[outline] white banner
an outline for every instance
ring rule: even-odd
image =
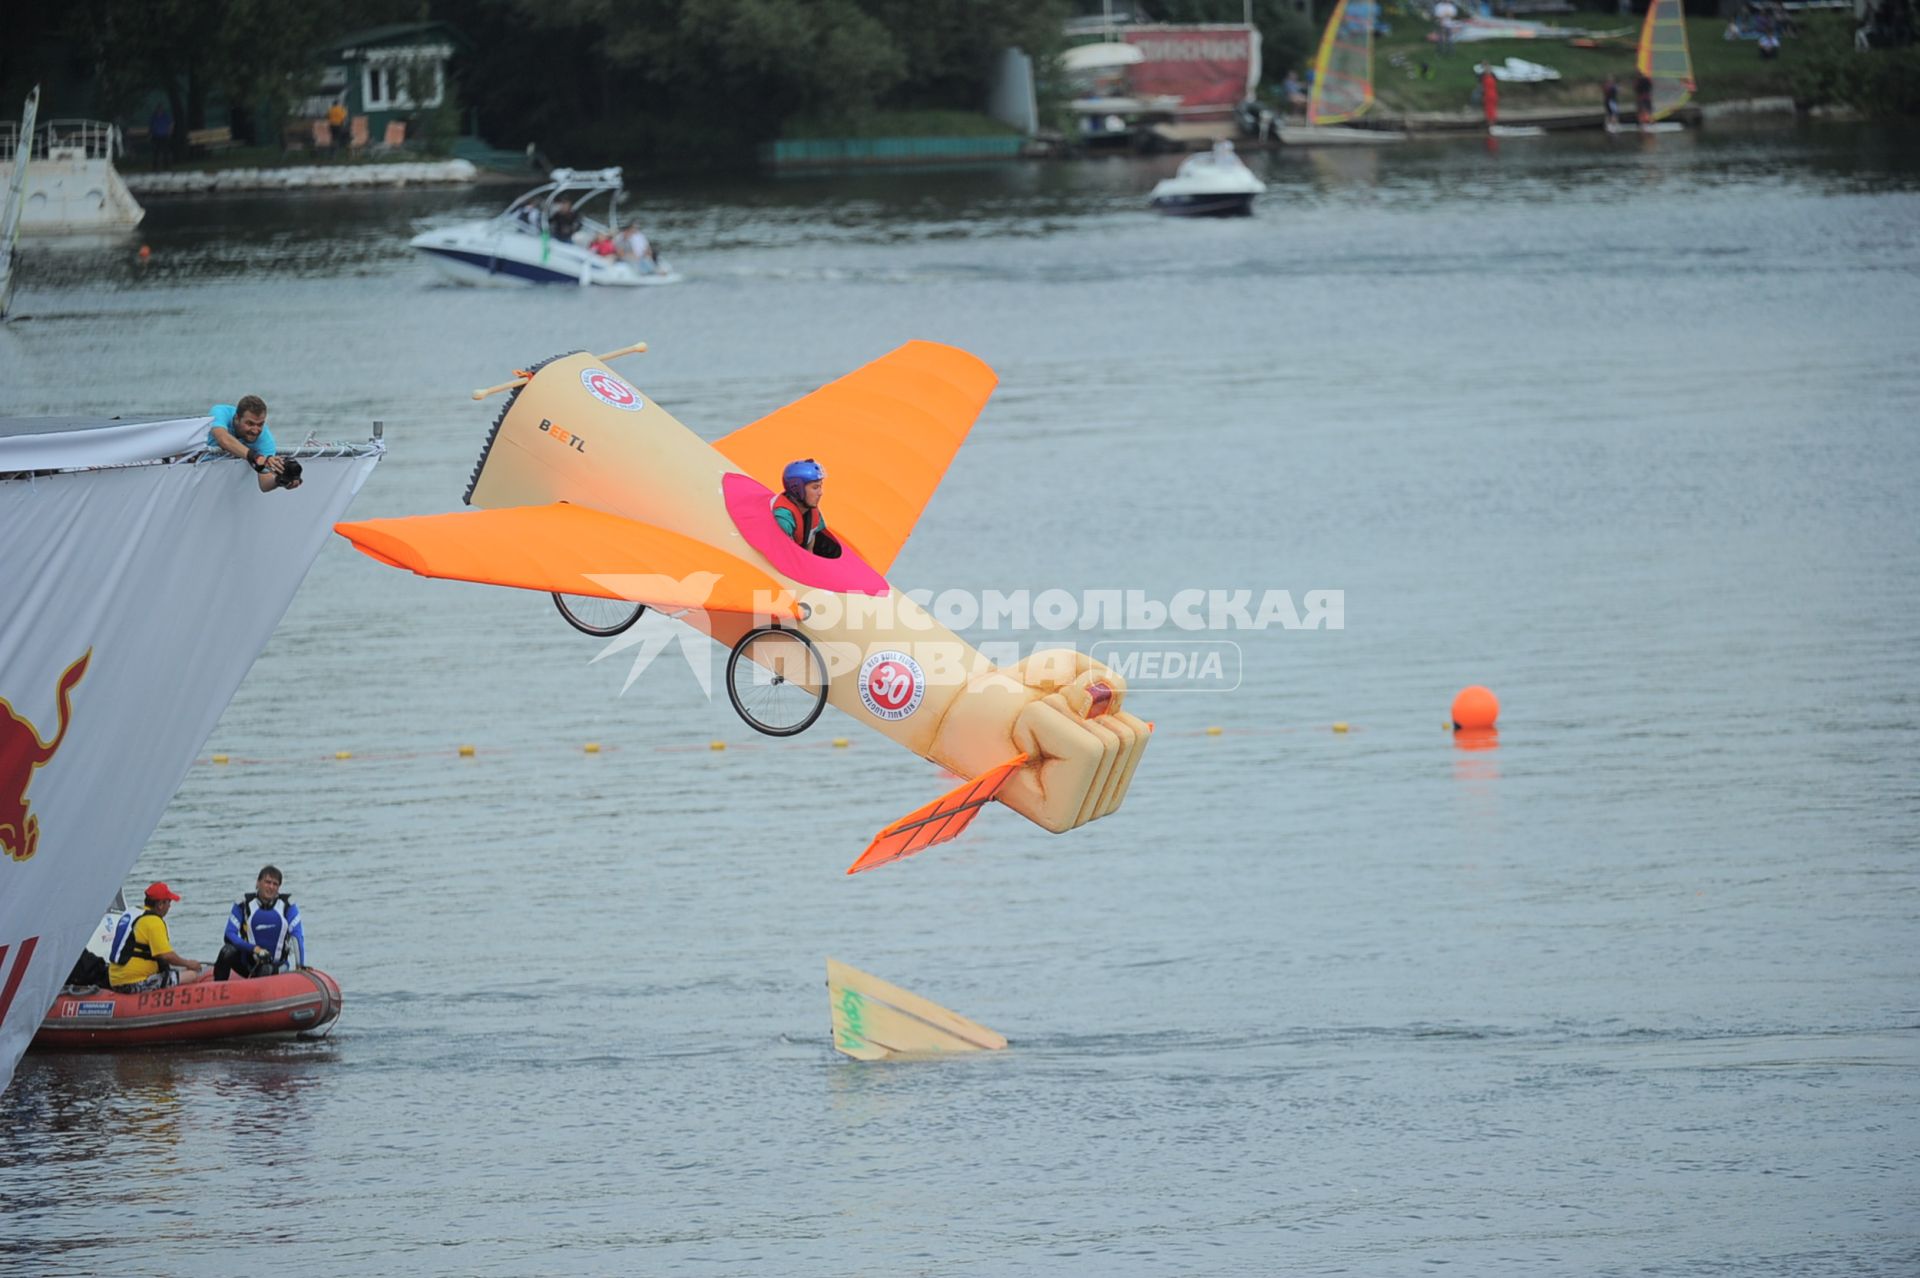
[[[208,416],[177,419],[10,419],[0,422],[0,472],[21,472],[124,465],[199,450],[212,423]]]
[[[381,456],[378,444],[345,455],[303,456],[304,484],[296,490],[260,493],[254,473],[237,459],[129,466],[0,480],[0,1090],[10,1080],[17,1061],[230,699],[280,620],[322,545]]]

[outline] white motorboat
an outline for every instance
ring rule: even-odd
[[[676,283],[682,278],[663,261],[604,255],[593,249],[594,241],[618,231],[622,170],[618,167],[592,171],[552,170],[547,183],[523,194],[497,216],[424,232],[411,239],[410,245],[452,281],[472,285],[562,284],[630,287]],[[569,239],[552,234],[555,210],[563,201],[571,204],[580,224]],[[604,219],[588,214],[588,205],[605,197]]]
[[[1190,156],[1181,163],[1175,176],[1161,181],[1153,189],[1150,196],[1151,207],[1163,214],[1175,216],[1242,216],[1250,214],[1254,198],[1266,190],[1266,185],[1254,176],[1235,152],[1231,142],[1221,140],[1212,150]]]

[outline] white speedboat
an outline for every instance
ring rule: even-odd
[[[622,170],[616,167],[594,171],[552,170],[547,183],[522,195],[497,216],[424,232],[411,239],[410,245],[452,281],[472,285],[564,284],[631,287],[676,283],[682,278],[663,261],[604,255],[593,250],[594,241],[620,229],[619,198],[622,191]],[[580,225],[568,239],[552,234],[555,210],[563,201],[571,205]],[[588,214],[588,206],[605,198],[604,219]]]
[[[1232,143],[1222,140],[1210,151],[1192,155],[1181,163],[1175,176],[1159,182],[1150,194],[1150,206],[1162,214],[1176,216],[1241,216],[1249,214],[1255,197],[1266,190],[1265,184],[1252,174],[1233,149]]]

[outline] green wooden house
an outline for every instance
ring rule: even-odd
[[[457,123],[458,115],[449,63],[465,42],[447,22],[429,21],[382,26],[349,33],[315,51],[323,67],[321,82],[297,113],[310,119],[323,119],[332,103],[341,102],[351,117],[366,117],[371,138],[378,142],[394,120],[407,123],[409,142],[431,131],[433,119]]]

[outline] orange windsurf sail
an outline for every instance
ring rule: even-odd
[[[777,492],[786,463],[810,456],[828,473],[823,508],[831,529],[850,543],[879,572],[885,575],[998,381],[988,365],[963,350],[931,342],[913,341],[715,442],[715,448],[747,474]]]
[[[1014,771],[1028,761],[1023,753],[995,767],[884,828],[846,872],[850,875],[897,860],[954,838],[964,831],[986,804],[992,800]]]
[[[679,533],[586,507],[558,504],[338,523],[334,529],[373,559],[426,576],[566,594],[633,600],[660,609],[686,608],[792,617],[797,614],[792,596],[766,572],[725,551]]]

